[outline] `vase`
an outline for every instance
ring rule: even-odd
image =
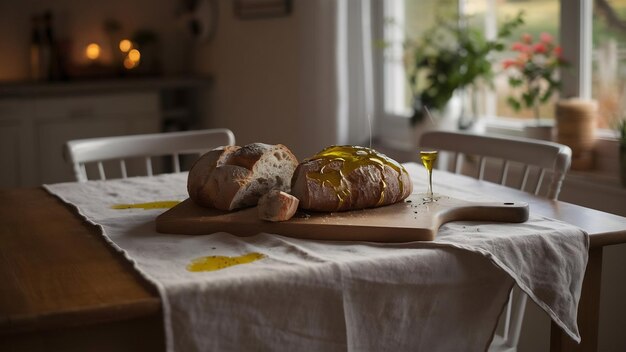
[[[458,126],[459,117],[462,112],[462,98],[459,93],[455,92],[442,111],[429,110],[431,114],[426,113],[423,119],[413,126],[413,145],[418,145],[422,134],[427,131],[436,130],[457,130]]]
[[[463,131],[469,131],[475,129],[477,121],[478,115],[478,98],[475,87],[464,87],[459,89],[454,93],[459,96],[461,100],[460,104],[461,108],[458,119],[458,129]]]

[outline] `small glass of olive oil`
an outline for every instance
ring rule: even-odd
[[[433,202],[432,179],[432,171],[435,160],[436,161],[438,153],[437,151],[429,150],[420,151],[420,157],[422,162],[428,173],[428,191],[426,196],[423,200],[427,202]]]

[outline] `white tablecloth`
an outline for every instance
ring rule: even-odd
[[[46,189],[73,206],[89,221],[100,226],[109,242],[126,256],[144,276],[158,287],[163,301],[167,349],[171,351],[305,350],[328,351],[398,351],[407,350],[440,351],[478,351],[487,348],[510,289],[515,282],[573,338],[579,341],[576,314],[588,252],[588,237],[582,230],[558,221],[534,216],[525,224],[496,224],[457,222],[443,225],[435,241],[391,244],[309,241],[262,233],[251,237],[239,237],[224,233],[193,236],[155,233],[154,220],[164,209],[112,209],[111,205],[186,199],[186,173],[120,180],[46,185]],[[265,256],[262,260],[208,272],[190,272],[185,268],[195,258],[214,255],[236,256],[257,251]],[[456,198],[471,200],[493,200],[489,197],[454,187],[454,177],[439,172],[435,178],[435,190]],[[413,163],[407,166],[418,192],[424,188],[422,169]]]

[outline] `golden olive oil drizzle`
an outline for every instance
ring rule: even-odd
[[[157,201],[155,202],[140,203],[128,204],[116,204],[110,207],[113,209],[121,210],[126,209],[142,209],[146,210],[151,209],[167,209],[171,208],[180,203],[180,201]]]
[[[438,152],[436,151],[421,151],[420,154],[421,160],[424,166],[429,172],[432,171],[434,162],[437,158]]]
[[[379,200],[377,206],[382,205],[385,200],[384,195],[387,184],[385,178],[384,167],[389,166],[397,172],[401,195],[404,187],[402,180],[402,172],[405,172],[404,167],[394,160],[369,148],[357,146],[330,146],[321,151],[308,160],[324,160],[319,172],[310,172],[306,174],[308,178],[318,181],[324,186],[333,188],[337,196],[339,203],[338,208],[341,208],[345,200],[350,196],[351,192],[344,177],[361,166],[374,165],[381,171],[381,191]],[[336,161],[341,162],[341,167],[337,170],[326,167],[331,163]],[[374,174],[369,176],[374,180]]]
[[[191,272],[195,272],[214,271],[237,265],[250,263],[261,259],[265,258],[265,255],[256,252],[252,252],[239,256],[209,256],[196,258],[192,260],[190,264],[187,265],[187,270]]]

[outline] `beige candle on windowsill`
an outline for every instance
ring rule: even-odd
[[[593,168],[593,150],[595,142],[595,134],[597,115],[597,103],[593,100],[588,100],[577,98],[560,100],[557,104],[556,109],[556,124],[557,128],[556,141],[569,146],[572,150],[572,164],[571,168],[574,170],[588,170]]]

